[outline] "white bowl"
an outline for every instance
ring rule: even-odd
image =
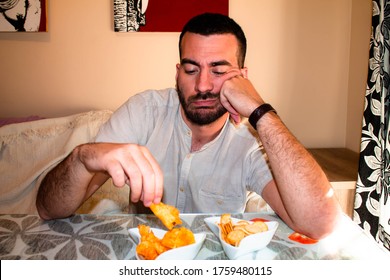
[[[229,259],[236,259],[241,256],[260,250],[264,248],[268,245],[272,238],[279,224],[275,221],[271,221],[265,222],[268,227],[267,231],[254,234],[248,236],[241,240],[239,246],[233,246],[225,242],[221,236],[220,229],[218,225],[220,222],[220,216],[214,217],[205,218],[205,222],[209,227],[219,238],[223,248],[225,252]],[[232,223],[235,224],[240,221],[240,219],[232,218]],[[251,220],[247,222],[252,223]]]
[[[195,233],[194,235],[195,239],[195,243],[177,248],[169,250],[159,255],[155,260],[190,260],[194,259],[200,250],[203,244],[206,237],[206,233]],[[138,228],[132,228],[128,230],[130,235],[135,241],[138,245],[140,242],[140,236]],[[156,228],[151,228],[155,236],[162,239],[167,231]],[[143,260],[143,258],[136,253],[136,258],[139,260]]]

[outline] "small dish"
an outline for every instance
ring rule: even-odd
[[[206,233],[194,233],[195,243],[185,246],[169,250],[159,255],[155,260],[190,260],[194,259],[200,250],[203,244],[206,237]],[[131,236],[138,245],[140,241],[140,236],[138,228],[132,228],[128,230]],[[151,228],[155,236],[162,239],[167,231],[161,229],[155,228]],[[139,260],[143,260],[143,258],[136,253],[136,258]]]
[[[218,225],[220,221],[220,216],[205,218],[205,222],[215,235],[219,237],[220,241],[225,252],[229,259],[235,259],[246,254],[260,250],[266,247],[269,243],[274,235],[279,224],[275,221],[271,221],[265,222],[268,227],[267,231],[254,234],[248,236],[241,240],[240,244],[236,247],[229,244],[225,242],[221,236],[220,229]],[[242,220],[241,219],[231,218],[233,225]],[[251,220],[247,222],[252,223]]]

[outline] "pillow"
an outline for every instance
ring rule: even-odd
[[[35,205],[36,196],[40,183],[46,174],[72,151],[77,145],[88,142],[93,141],[101,125],[108,120],[112,113],[111,111],[103,110],[98,111],[92,111],[59,118],[43,119],[30,122],[17,123],[6,125],[0,128],[0,213],[19,214],[36,214],[37,212]]]
[[[28,117],[10,118],[0,118],[0,127],[4,126],[5,125],[17,123],[27,122],[32,121],[43,119],[42,117],[38,116],[28,116]]]

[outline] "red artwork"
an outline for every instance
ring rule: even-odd
[[[180,32],[185,23],[194,16],[206,12],[213,12],[228,15],[229,0],[114,0],[114,21],[115,31],[122,32],[134,31],[147,32]]]
[[[194,16],[206,12],[214,12],[228,15],[228,0],[176,0],[168,0],[164,1],[158,0],[150,0],[145,14],[146,18],[146,23],[144,26],[140,26],[140,31],[152,31],[175,32],[180,32],[185,23]]]

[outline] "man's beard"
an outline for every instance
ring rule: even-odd
[[[220,103],[216,108],[204,107],[200,107],[193,109],[190,107],[191,103],[200,100],[206,100],[212,98],[214,99],[217,98],[219,99],[219,94],[209,92],[203,93],[199,93],[196,95],[191,97],[186,101],[183,94],[176,85],[176,91],[177,89],[179,99],[184,112],[187,119],[191,122],[198,125],[207,125],[215,121],[224,115],[228,111]]]

